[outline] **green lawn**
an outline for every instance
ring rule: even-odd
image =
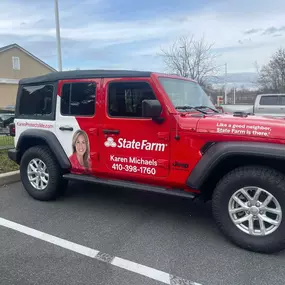
[[[10,146],[14,146],[14,138],[11,136],[1,135],[0,138],[0,149],[1,147]]]
[[[19,166],[11,160],[8,157],[8,151],[6,150],[0,150],[0,173],[3,173],[18,170],[19,168]]]

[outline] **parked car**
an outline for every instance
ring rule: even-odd
[[[9,157],[20,165],[21,180],[26,190],[33,198],[44,201],[54,199],[63,193],[69,180],[141,190],[195,199],[212,200],[213,215],[220,230],[230,241],[243,248],[257,252],[270,253],[285,249],[285,120],[276,118],[268,118],[246,114],[227,114],[219,113],[203,90],[196,82],[178,76],[139,71],[127,71],[103,70],[87,71],[80,71],[57,72],[42,76],[20,80],[16,107],[15,124],[15,149],[8,151]],[[190,238],[190,234],[184,238]]]
[[[12,113],[8,114],[10,113],[0,113],[0,128],[7,128],[9,124],[13,122],[14,120],[14,116],[16,116]]]
[[[259,94],[258,96],[257,94],[255,101],[253,105],[247,104],[229,104],[221,105],[223,112],[233,113],[235,112],[239,112],[252,113],[258,115],[266,116],[285,117],[285,94]]]

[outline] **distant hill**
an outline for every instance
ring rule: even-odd
[[[228,73],[227,78],[227,82],[228,88],[234,87],[234,85],[238,88],[242,87],[249,89],[255,89],[257,88],[257,84],[258,74],[253,72],[245,72],[243,73]],[[223,75],[211,79],[210,81],[214,88],[215,87],[224,86],[225,78]]]

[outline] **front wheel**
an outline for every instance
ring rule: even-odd
[[[257,166],[239,168],[227,174],[218,184],[213,194],[212,208],[214,217],[218,226],[225,236],[229,238],[235,244],[245,249],[257,252],[266,253],[273,253],[285,249],[285,179],[284,175],[272,169]]]
[[[35,199],[45,201],[52,200],[56,198],[63,193],[67,185],[63,179],[62,180],[61,170],[56,160],[50,150],[47,146],[36,146],[27,150],[24,154],[21,160],[20,171],[21,179],[24,186],[27,192]]]

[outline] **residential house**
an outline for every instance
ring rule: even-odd
[[[6,108],[10,106],[14,106],[15,104],[18,85],[19,80],[23,78],[37,76],[46,74],[52,72],[56,72],[56,70],[32,54],[20,46],[16,44],[13,44],[0,48],[0,108]]]

